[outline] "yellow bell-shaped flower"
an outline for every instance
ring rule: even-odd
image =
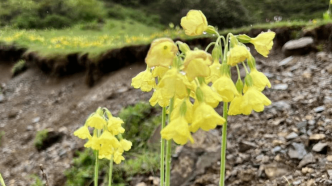
[[[234,97],[239,95],[239,94],[233,82],[230,77],[226,75],[222,75],[219,79],[215,81],[212,86],[221,96],[223,101],[226,102],[231,102],[234,98]]]
[[[202,84],[201,84],[200,88],[202,91],[204,95],[204,101],[209,105],[214,108],[218,106],[219,102],[223,101],[222,100],[222,98],[213,88],[213,87],[208,86],[208,85],[204,83]]]
[[[74,132],[74,135],[78,137],[78,138],[85,139],[90,139],[91,137],[90,133],[88,129],[88,127],[84,126],[82,127],[81,127],[77,130]]]
[[[100,159],[105,159],[103,158],[110,160],[112,157],[114,153],[114,149],[113,146],[106,144],[102,144],[104,145],[101,145],[98,155],[99,160]]]
[[[256,111],[257,112],[261,112],[264,110],[264,106],[267,106],[271,104],[271,101],[261,92],[254,86],[250,86],[247,91],[244,95],[242,101],[241,107],[243,114],[247,115],[251,114],[252,110]]]
[[[144,92],[148,92],[152,90],[152,89],[156,87],[156,84],[155,79],[152,75],[152,74],[149,69],[144,70],[146,71],[141,72],[136,76],[132,79],[131,87],[132,86],[137,89],[139,88]]]
[[[166,98],[161,95],[160,90],[157,89],[157,91],[156,89],[149,101],[151,106],[154,106],[158,103],[161,107],[165,107],[169,105],[169,100],[170,102],[169,98]]]
[[[253,86],[255,86],[259,91],[263,91],[266,86],[269,88],[271,88],[271,84],[267,77],[261,72],[259,72],[256,68],[252,68],[254,69],[251,69],[250,75],[252,78],[253,82]],[[244,92],[246,92],[248,88],[248,87],[246,84],[244,87]]]
[[[164,75],[169,69],[168,67],[158,66],[154,68],[152,72],[152,76],[155,77],[157,77],[161,79]]]
[[[189,81],[192,81],[194,78],[199,77],[206,77],[210,75],[210,69],[209,67],[212,63],[212,56],[208,53],[204,51],[200,50],[195,50],[197,51],[189,51],[186,53],[186,57],[184,61],[184,70]]]
[[[178,49],[174,42],[171,39],[167,38],[161,38],[159,39],[155,39],[151,44],[151,46],[145,59],[146,64],[150,67],[160,66],[169,67],[173,62],[174,58],[176,55],[178,51]]]
[[[243,101],[243,97],[242,94],[240,94],[237,96],[231,101],[228,113],[228,115],[237,115],[242,114],[242,110],[241,105]]]
[[[108,130],[113,134],[111,135],[116,135],[121,134],[125,132],[125,130],[122,126],[123,122],[124,123],[122,119],[117,117],[112,117],[110,118],[109,118],[107,126]]]
[[[116,151],[115,152],[113,157],[113,161],[117,164],[120,164],[122,160],[126,160],[125,159],[122,155],[122,152]]]
[[[92,138],[89,139],[84,145],[84,147],[93,149],[94,150],[98,150],[100,149],[100,145],[99,138],[95,135],[93,135]]]
[[[192,137],[190,132],[188,123],[184,117],[182,116],[172,120],[171,121],[163,130],[162,128],[161,134],[162,138],[168,140],[173,139],[177,144],[182,145],[186,144],[188,141],[189,140],[190,140],[192,144],[194,141],[193,137]]]
[[[129,151],[130,150],[132,146],[132,142],[129,141],[125,139],[121,139],[120,142],[120,147],[118,149],[119,152]]]
[[[108,131],[106,130],[104,130],[102,134],[99,138],[99,142],[102,146],[103,148],[104,144],[106,147],[106,145],[110,145],[114,148],[117,148],[121,145],[120,144],[116,137]]]
[[[214,60],[213,64],[210,66],[209,67],[211,72],[209,77],[208,75],[207,79],[206,77],[206,82],[208,83],[212,82],[213,83],[222,76],[221,75],[220,69],[221,65],[218,60]]]
[[[229,52],[227,54],[227,64],[231,66],[235,66],[237,64],[246,60],[250,55],[248,50],[245,46],[239,45],[234,46],[236,47],[231,48]]]
[[[186,35],[193,36],[202,35],[204,31],[206,31],[208,28],[208,24],[205,15],[199,10],[190,10],[185,17],[182,17],[181,22],[181,26],[182,26],[184,30]]]
[[[257,51],[259,53],[265,57],[268,57],[268,55],[270,51],[272,48],[273,44],[273,40],[275,36],[275,32],[274,32],[268,31],[270,32],[263,32],[256,37],[257,38],[252,38],[250,41],[250,43],[252,43]]]
[[[211,106],[204,102],[199,102],[197,106],[194,106],[194,116],[192,124],[190,130],[193,132],[195,132],[200,128],[205,131],[208,131],[212,129],[216,128],[217,125],[221,125],[225,123],[225,119],[218,114]]]
[[[87,126],[94,127],[92,128],[99,129],[103,129],[106,124],[107,123],[105,119],[97,113],[94,113],[93,115],[88,118],[86,122],[87,122]]]
[[[168,70],[162,79],[159,83],[156,90],[160,91],[159,93],[163,100],[164,99],[170,99],[174,97],[174,96],[181,99],[187,97],[188,93],[187,89],[192,87],[191,83],[189,83],[186,77],[179,72],[177,68],[173,68],[169,70]]]
[[[190,123],[192,122],[193,114],[193,105],[190,101],[189,98],[185,98],[184,100],[182,99],[175,99],[174,103],[174,107],[172,112],[171,115],[171,120],[173,120],[179,117],[180,117],[182,110],[181,112],[182,106],[182,104],[186,104],[185,108],[186,108],[185,114],[185,118],[188,123]]]

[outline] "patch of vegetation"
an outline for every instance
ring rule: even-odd
[[[159,150],[157,150],[156,146],[148,146],[147,141],[161,121],[160,117],[157,113],[157,109],[144,102],[140,102],[135,105],[127,107],[121,111],[119,115],[124,121],[124,127],[126,131],[123,137],[133,142],[132,149],[125,154],[126,160],[120,164],[113,167],[113,185],[120,186],[128,185],[128,184],[133,177],[138,174],[155,173],[159,168]],[[66,185],[85,185],[91,183],[93,179],[94,165],[94,156],[91,150],[86,149],[82,152],[77,152],[77,157],[73,159],[73,164],[71,168],[65,172],[67,179]],[[109,161],[105,160],[100,160],[100,178],[107,181],[109,176],[104,174],[108,171],[108,165]],[[159,143],[155,144],[159,146]]]
[[[11,71],[13,77],[25,71],[27,67],[26,64],[25,60],[19,60],[13,67]]]
[[[36,175],[34,175],[34,174],[29,176],[33,179],[34,179],[34,183],[30,185],[33,186],[43,186],[44,185],[42,179]]]
[[[45,129],[45,130],[38,131],[34,140],[34,144],[37,149],[38,149],[42,148],[44,140],[47,138],[48,134],[48,130]]]
[[[6,134],[5,133],[4,131],[0,131],[0,144],[1,146],[1,141],[2,137]]]

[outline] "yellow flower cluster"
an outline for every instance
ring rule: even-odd
[[[86,121],[85,125],[80,128],[74,132],[74,135],[82,139],[86,139],[89,140],[85,143],[84,147],[94,149],[92,150],[98,151],[98,158],[101,159],[105,158],[111,160],[111,159],[117,164],[121,163],[121,161],[125,159],[122,155],[124,151],[127,151],[131,149],[132,143],[125,139],[123,139],[121,135],[126,130],[122,126],[123,122],[120,118],[112,116],[111,112],[105,108],[98,108],[95,113],[91,114],[89,118]],[[93,135],[90,134],[89,127],[93,129]]]
[[[187,15],[181,19],[181,24],[184,29],[186,34],[191,36],[200,35],[204,33],[214,33],[219,36],[214,48],[211,55],[205,51],[197,49],[191,50],[188,45],[179,41],[175,43],[170,39],[166,38],[157,39],[153,41],[145,60],[147,66],[146,70],[140,73],[132,79],[132,86],[145,92],[154,91],[149,103],[154,106],[158,103],[161,107],[168,108],[168,112],[170,116],[170,120],[167,126],[161,130],[161,137],[167,140],[173,139],[178,144],[184,145],[189,141],[194,142],[191,132],[195,132],[199,129],[206,131],[216,128],[216,126],[224,124],[226,120],[217,113],[214,109],[222,101],[230,104],[230,108],[228,114],[232,115],[243,114],[249,115],[252,111],[260,112],[264,110],[264,107],[272,103],[261,91],[267,86],[271,88],[271,84],[264,74],[258,71],[254,59],[247,48],[243,43],[250,43],[254,44],[257,51],[261,54],[266,57],[271,49],[273,44],[274,32],[269,32],[263,33],[254,38],[245,35],[235,36],[231,34],[228,35],[225,43],[226,47],[223,56],[221,48],[222,44],[220,39],[222,38],[214,28],[208,25],[207,21],[203,13],[197,10],[190,10]],[[244,86],[239,73],[238,81],[235,85],[230,77],[230,69],[234,66],[238,67],[242,62],[247,72]],[[245,62],[250,66],[250,72],[248,71]]]

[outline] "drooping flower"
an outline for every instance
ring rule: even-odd
[[[131,86],[132,86],[137,89],[139,88],[144,92],[148,92],[152,90],[152,88],[155,88],[156,84],[155,79],[152,75],[152,74],[149,69],[144,70],[146,71],[141,72],[136,76],[132,79],[132,81]]]
[[[187,97],[188,93],[187,89],[193,86],[188,82],[188,81],[186,77],[180,73],[179,73],[178,69],[175,68],[171,68],[173,69],[168,70],[158,85],[157,88],[160,92],[159,93],[162,98],[166,99],[170,99],[174,97],[174,96],[178,98],[182,99],[185,97]]]
[[[240,94],[237,96],[231,101],[228,113],[228,115],[237,115],[242,114],[242,110],[241,105],[243,101],[243,97],[242,94]]]
[[[94,127],[92,128],[99,129],[103,129],[106,124],[107,123],[105,119],[97,113],[95,113],[87,119],[87,126]]]
[[[168,106],[170,101],[169,98],[166,98],[162,96],[160,92],[161,92],[161,91],[157,89],[158,90],[155,90],[152,96],[149,101],[151,106],[155,106],[158,103],[161,107],[165,107]]]
[[[92,138],[89,139],[84,145],[84,147],[93,149],[94,150],[98,150],[100,149],[100,145],[99,138],[95,135],[93,135]]]
[[[226,75],[222,75],[219,79],[215,81],[212,86],[221,96],[223,101],[226,102],[231,102],[235,96],[239,95],[239,94],[233,82],[230,77]]]
[[[231,48],[229,52],[227,54],[227,64],[231,66],[235,66],[237,64],[246,60],[250,55],[248,50],[245,46],[239,45],[234,46],[236,47]]]
[[[189,98],[185,98],[184,100],[182,99],[175,99],[174,103],[174,107],[172,112],[171,115],[171,120],[173,120],[181,116],[181,112],[183,112],[184,111],[180,109],[184,109],[183,106],[184,103],[185,105],[185,114],[184,116],[187,122],[190,123],[192,122],[193,114],[193,105],[190,101]]]
[[[132,144],[133,143],[125,139],[121,139],[120,142],[120,146],[118,150],[120,152],[129,151],[131,148]]]
[[[199,10],[190,10],[185,17],[182,17],[181,22],[181,26],[184,28],[185,32],[186,35],[193,36],[202,35],[204,31],[206,31],[208,28],[208,24],[205,15]]]
[[[257,111],[255,112],[260,112],[264,110],[264,106],[267,106],[271,104],[271,101],[261,92],[254,86],[250,86],[247,91],[244,95],[242,101],[241,107],[243,114],[248,115],[253,111],[251,110]]]
[[[252,68],[254,69],[251,69],[250,75],[252,78],[253,82],[253,86],[255,86],[259,91],[263,91],[266,86],[270,88],[271,88],[271,84],[267,77],[261,72],[259,72],[256,68]],[[244,87],[244,92],[246,92],[248,88],[248,87],[246,84]]]
[[[200,128],[205,131],[208,131],[215,128],[217,125],[221,125],[225,123],[225,119],[218,114],[211,106],[204,102],[199,102],[197,106],[194,106],[195,110],[194,108],[193,121],[190,130],[193,132],[195,132]]]
[[[78,137],[78,138],[85,139],[90,139],[91,137],[90,133],[87,126],[82,126],[84,127],[81,127],[77,130],[74,132],[74,135]]]
[[[145,59],[146,64],[150,67],[161,66],[167,67],[168,68],[173,62],[175,56],[178,51],[178,49],[174,42],[171,39],[167,38],[158,38],[160,39],[155,39],[151,44],[151,46],[147,55]]]
[[[213,84],[217,79],[221,77],[221,74],[220,69],[221,65],[218,60],[214,60],[213,64],[210,66],[209,67],[211,72],[209,77],[208,75],[207,79],[206,77],[206,82],[208,83],[212,82]]]
[[[125,129],[120,125],[124,123],[122,119],[117,117],[112,117],[110,118],[109,118],[107,126],[108,130],[113,134],[111,135],[116,135],[124,133]]]
[[[184,61],[184,70],[189,81],[192,81],[194,78],[199,77],[206,77],[210,75],[210,69],[209,67],[212,63],[212,56],[208,53],[204,51],[200,50],[195,50],[197,51],[189,51],[186,53],[186,57]]]
[[[219,102],[223,101],[222,100],[222,97],[211,87],[210,87],[206,84],[204,83],[200,85],[200,89],[201,89],[204,95],[204,100],[206,103],[214,108],[218,106]]]
[[[181,116],[177,118],[172,120],[171,121],[163,130],[162,128],[161,134],[162,138],[168,140],[172,139],[178,144],[183,145],[187,143],[189,139],[193,144],[194,140],[193,137],[192,137],[190,132],[188,123],[184,117],[182,116]]]
[[[116,150],[113,157],[113,161],[117,164],[120,164],[122,160],[125,160],[125,158],[123,157],[121,152],[117,151]]]
[[[158,66],[154,68],[152,72],[152,76],[155,77],[157,77],[161,79],[164,75],[169,69],[169,68],[161,66]]]
[[[252,43],[257,51],[259,53],[265,57],[268,57],[269,52],[272,48],[273,44],[273,40],[275,36],[275,32],[268,31],[270,32],[263,32],[256,37],[257,38],[252,38],[250,41],[250,43]]]
[[[104,130],[102,134],[99,138],[99,142],[102,146],[102,148],[105,144],[105,146],[108,145],[112,146],[113,148],[117,148],[121,145],[120,144],[116,137],[109,132],[110,131]]]

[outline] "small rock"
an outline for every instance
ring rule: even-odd
[[[298,136],[298,134],[294,132],[293,132],[288,135],[286,137],[287,140],[291,140],[297,138]]]
[[[280,62],[279,62],[278,66],[285,66],[286,65],[294,59],[294,57],[292,56],[290,56],[284,59]]]
[[[278,85],[274,85],[272,88],[272,89],[279,90],[285,90],[289,87],[288,86],[287,84],[276,84]]]
[[[255,148],[257,148],[257,145],[253,143],[245,141],[241,141],[239,144],[239,152],[245,152],[250,149]]]
[[[289,158],[297,159],[301,160],[307,153],[306,149],[305,151],[305,146],[301,143],[295,143],[295,142],[291,144],[293,148],[289,149],[288,154],[291,157]]]
[[[310,179],[306,184],[306,186],[316,186],[315,181],[316,180]]]
[[[116,92],[117,93],[123,93],[128,91],[130,89],[127,87],[123,87],[119,88]]]
[[[327,161],[332,162],[332,155],[328,155],[327,157]]]
[[[329,179],[332,179],[332,168],[331,170],[327,170],[328,176],[329,174]]]
[[[313,50],[314,50],[314,42],[313,38],[309,37],[304,37],[299,39],[293,40],[289,40],[291,41],[286,42],[282,48],[282,51],[285,56],[298,55],[303,55],[309,53]]]
[[[313,125],[317,122],[314,120],[309,120],[308,124],[311,125]]]
[[[292,182],[292,185],[297,186],[295,185],[299,185],[303,182],[301,180],[297,180],[297,181]]]
[[[315,144],[312,149],[313,151],[318,152],[322,152],[326,150],[328,145],[329,144],[325,143],[320,142],[316,144]]]
[[[38,123],[40,121],[40,117],[37,117],[33,119],[32,122],[33,123]]]
[[[301,161],[300,162],[298,166],[300,168],[305,166],[311,163],[315,163],[315,159],[312,153],[308,153],[310,154],[305,155]]]
[[[314,171],[314,169],[307,167],[303,167],[305,168],[302,168],[301,172],[304,174],[309,173],[315,172]]]
[[[136,184],[136,186],[146,186],[148,185],[143,182],[139,182],[141,183]]]
[[[301,122],[296,125],[298,129],[306,128],[307,124],[307,121],[303,121]]]
[[[271,164],[266,166],[265,166],[264,170],[266,175],[267,175],[267,177],[271,179],[277,177],[285,175],[287,175],[288,172],[286,168],[280,167],[277,166],[279,165]]]
[[[325,68],[329,74],[332,74],[332,64],[329,65]]]
[[[8,118],[10,119],[14,118],[19,114],[19,110],[13,109],[14,110],[10,110],[8,114]]]
[[[277,146],[272,149],[272,153],[276,154],[274,153],[279,152],[281,151],[281,147],[279,146]]]
[[[281,111],[288,110],[291,108],[291,105],[285,101],[277,101],[279,102],[274,102],[272,103],[272,107],[275,107],[276,109]]]
[[[26,129],[28,131],[32,131],[33,130],[33,126],[32,125],[28,125]]]
[[[0,94],[0,103],[3,103],[5,100],[5,98],[3,94]]]
[[[151,176],[150,175],[149,180],[151,180],[152,181],[154,186],[156,186],[160,184],[160,178]]]
[[[312,134],[309,138],[309,140],[318,141],[324,139],[325,139],[326,135],[324,134]]]
[[[325,110],[325,106],[320,106],[315,108],[314,107],[314,111],[317,113],[323,112]]]

